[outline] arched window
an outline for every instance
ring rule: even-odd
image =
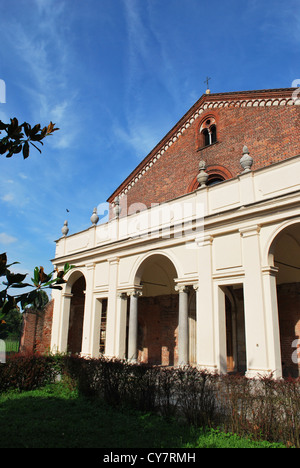
[[[226,179],[225,178],[217,174],[210,174],[208,180],[206,184],[208,186],[212,186],[222,182]]]
[[[211,144],[210,141],[210,135],[208,129],[204,129],[202,132],[202,133],[204,137],[204,146],[209,146]]]
[[[217,128],[215,119],[212,117],[208,117],[202,124],[200,128],[200,147],[206,147],[211,145],[217,142]]]
[[[219,165],[208,165],[205,170],[208,174],[209,176],[206,185],[208,186],[212,186],[222,182],[230,179],[233,177],[231,173],[228,169],[223,166]],[[199,183],[196,175],[192,181],[190,183],[187,189],[187,193],[189,193],[199,188]]]
[[[212,125],[210,128],[211,134],[211,142],[212,144],[216,142],[217,140],[217,132],[216,125]]]

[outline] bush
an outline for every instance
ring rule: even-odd
[[[37,354],[29,355],[24,355],[16,354],[8,357],[6,364],[0,364],[0,393],[12,389],[20,391],[26,391],[35,389],[54,381],[59,372],[59,367],[55,358],[50,356],[42,356]]]
[[[290,446],[300,447],[300,379],[274,380],[271,375],[262,377],[258,379],[249,379],[239,376],[222,376],[221,385],[220,399],[223,405],[225,414],[224,423],[225,430],[244,436],[249,436],[255,440],[267,440],[270,442],[282,442]]]
[[[198,368],[186,366],[188,367],[179,368],[177,372],[177,383],[179,403],[179,407],[188,423],[199,427],[211,427],[216,419],[217,415],[217,404],[216,392],[217,388],[216,383],[219,378],[217,375],[210,374],[204,370],[198,370]]]
[[[137,410],[148,412],[156,411],[165,417],[175,417],[194,426],[215,429],[220,428],[226,432],[248,437],[254,440],[266,440],[300,448],[300,379],[276,380],[271,376],[258,379],[249,379],[243,376],[217,375],[190,366],[174,368],[136,364],[116,359],[109,359],[102,357],[98,359],[86,359],[76,356],[43,356],[35,354],[30,356],[18,355],[9,358],[6,364],[0,365],[0,393],[10,389],[25,390],[32,390],[54,381],[59,373],[68,386],[85,396],[104,399],[106,403],[117,408],[131,407]]]

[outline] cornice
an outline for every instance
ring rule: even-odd
[[[294,106],[295,102],[293,98],[293,94],[294,88],[283,88],[281,89],[242,91],[224,93],[204,94],[201,97],[177,123],[155,147],[113,193],[106,201],[113,203],[116,196],[122,196],[127,194],[128,192],[169,149],[200,116],[207,111],[217,109],[231,107],[247,108],[252,107],[271,107]]]

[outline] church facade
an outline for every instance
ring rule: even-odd
[[[278,378],[284,375],[299,376],[300,318],[300,108],[293,88],[232,93],[204,94],[137,167],[109,198],[110,218],[106,224],[99,224],[96,209],[91,218],[91,226],[84,231],[70,235],[65,224],[62,237],[56,242],[55,267],[60,268],[67,262],[76,266],[69,273],[62,291],[53,291],[54,304],[49,345],[53,351],[78,353],[87,357],[107,356],[166,366],[195,365],[213,372],[241,372],[250,377],[272,373]]]

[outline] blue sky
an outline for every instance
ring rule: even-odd
[[[7,252],[10,261],[21,261],[20,271],[31,272],[36,265],[43,265],[48,272],[52,267],[50,260],[55,254],[55,240],[61,236],[61,229],[66,218],[69,222],[70,234],[89,227],[93,208],[103,203],[115,189],[206,90],[205,77],[211,77],[210,88],[214,92],[290,87],[293,81],[300,78],[300,0],[216,0],[212,2],[199,0],[0,0],[0,79],[6,83],[6,100],[0,103],[0,120],[7,122],[13,117],[35,124],[47,125],[51,119],[61,130],[45,140],[42,156],[32,147],[30,156],[25,162],[20,155],[10,159],[0,156],[0,252]]]

